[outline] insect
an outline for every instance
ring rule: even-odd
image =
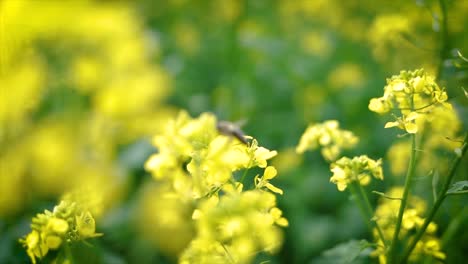
[[[227,121],[218,121],[216,126],[219,133],[220,133],[227,136],[232,136],[236,138],[244,144],[248,144],[247,138],[246,137],[243,131],[240,129],[240,125],[238,124]]]

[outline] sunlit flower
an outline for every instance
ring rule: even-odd
[[[282,235],[278,226],[287,226],[287,220],[282,217],[281,212],[276,206],[275,196],[273,194],[259,190],[253,190],[221,197],[219,201],[215,206],[209,202],[201,205],[196,222],[198,232],[196,237],[182,255],[180,259],[180,263],[199,263],[205,261],[216,261],[211,263],[225,262],[246,263],[250,263],[256,253],[261,251],[272,253],[278,250],[282,240]],[[208,247],[212,251],[207,251]]]
[[[31,232],[23,238],[19,240],[24,246],[32,262],[36,264],[36,258],[42,258],[47,254],[49,250],[58,250],[63,243],[70,243],[92,237],[96,237],[103,234],[95,233],[95,220],[89,211],[84,210],[82,206],[76,203],[62,200],[59,205],[55,206],[52,212],[47,210],[42,214],[38,214],[32,219]]]
[[[312,150],[320,147],[322,154],[326,160],[331,161],[335,160],[340,154],[343,149],[349,149],[355,146],[358,142],[358,138],[350,131],[340,129],[338,121],[334,120],[329,120],[322,123],[307,126],[308,127],[302,136],[296,150],[297,153],[302,153],[308,150]]]
[[[273,179],[277,174],[277,172],[275,168],[271,166],[269,166],[264,170],[264,174],[260,179],[257,175],[255,178],[255,184],[258,189],[265,187],[271,191],[282,195],[283,191],[270,183],[269,184],[269,180]]]
[[[381,197],[380,201],[375,213],[375,218],[384,233],[385,237],[392,237],[395,230],[396,221],[403,191],[403,187],[395,187],[386,193],[386,197]],[[416,196],[411,196],[408,201],[408,205],[404,212],[402,221],[401,230],[399,235],[401,238],[406,237],[411,240],[415,233],[423,224],[425,219],[421,216],[426,213],[427,206],[425,201]],[[425,256],[431,256],[443,260],[447,256],[441,250],[440,241],[435,235],[438,226],[433,222],[431,222],[409,257],[410,261],[415,262],[421,260]],[[381,264],[387,263],[386,254],[383,246],[378,248],[370,255],[378,257]],[[373,235],[378,245],[383,245],[377,230],[373,230]]]
[[[379,180],[383,180],[383,173],[381,165],[381,160],[374,160],[369,158],[365,155],[351,158],[343,157],[338,160],[330,165],[330,169],[333,174],[331,178],[330,177],[330,182],[335,183],[339,191],[344,191],[350,183],[357,182],[361,185],[369,185],[371,178],[371,176]]]
[[[395,121],[385,123],[385,128],[397,127],[411,134],[419,133],[424,124],[423,120],[432,120],[431,112],[438,107],[444,107],[451,110],[451,106],[447,101],[447,95],[444,89],[439,87],[435,81],[434,77],[427,74],[423,69],[413,71],[401,71],[399,75],[395,75],[387,80],[387,84],[384,88],[384,95],[379,98],[372,98],[368,106],[370,110],[382,114],[386,113],[393,109],[398,111],[401,116],[397,116]]]

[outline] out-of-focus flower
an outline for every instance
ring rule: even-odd
[[[191,220],[193,209],[192,200],[184,200],[181,196],[174,192],[169,184],[149,184],[144,189],[139,199],[137,212],[135,219],[137,228],[143,238],[149,241],[166,255],[176,257],[184,250],[195,235],[194,225]],[[166,238],[171,237],[171,239]]]
[[[38,197],[55,197],[84,184],[101,202],[100,209],[92,209],[93,216],[97,217],[117,201],[125,186],[125,171],[115,163],[119,147],[150,135],[159,129],[164,121],[173,115],[173,110],[167,107],[164,102],[171,90],[171,79],[166,70],[154,63],[153,57],[157,52],[155,43],[150,43],[151,37],[144,29],[142,22],[128,3],[101,3],[93,1],[68,1],[66,5],[56,1],[41,2],[27,0],[23,1],[4,1],[0,3],[1,30],[0,91],[0,140],[2,151],[18,155],[10,167],[11,172],[2,171],[0,177],[4,178],[4,173],[9,173],[8,180],[2,181],[1,189],[13,190],[16,185],[18,192],[26,192]],[[0,215],[5,215],[20,211],[23,205],[22,198],[5,198],[10,191],[0,193]],[[102,188],[102,181],[111,183]]]
[[[282,234],[279,226],[287,226],[288,222],[282,215],[281,209],[276,208],[276,199],[274,193],[284,193],[269,182],[277,175],[276,169],[268,165],[268,161],[278,153],[259,146],[257,140],[253,139],[246,144],[235,137],[227,136],[218,132],[216,116],[206,112],[197,118],[192,118],[183,110],[175,120],[170,120],[162,132],[154,137],[153,142],[159,152],[151,156],[144,166],[165,189],[157,194],[163,196],[153,203],[158,209],[157,229],[164,233],[170,230],[191,230],[190,219],[180,219],[187,216],[187,211],[192,211],[191,215],[195,228],[195,235],[187,237],[175,245],[169,246],[164,242],[162,248],[176,255],[188,240],[192,240],[179,257],[180,263],[217,263],[232,262],[249,263],[258,252],[276,252],[282,242]],[[257,175],[253,180],[256,189],[243,191],[244,181],[247,175],[247,170],[254,167],[265,168],[262,177]],[[234,173],[244,170],[240,179]]]
[[[386,59],[388,54],[388,49],[402,42],[403,38],[403,34],[408,34],[410,31],[412,26],[408,17],[403,15],[397,14],[389,14],[387,15],[383,15],[377,16],[373,23],[370,27],[368,36],[373,49],[374,56],[382,59]]]
[[[383,180],[383,173],[381,165],[381,160],[374,160],[369,158],[365,155],[351,158],[343,157],[338,160],[330,165],[330,169],[333,173],[332,177],[330,178],[330,182],[335,183],[339,191],[344,191],[350,183],[354,182],[358,182],[359,184],[364,186],[370,184],[371,176],[379,180]]]
[[[357,89],[361,88],[364,83],[365,78],[364,73],[362,69],[359,65],[351,63],[346,63],[336,67],[328,76],[328,84],[334,89],[339,90],[337,89],[350,88]]]
[[[151,156],[145,164],[145,168],[150,171],[156,179],[168,179],[181,193],[198,198],[205,196],[214,188],[219,188],[230,180],[234,171],[257,166],[263,168],[267,166],[267,161],[276,155],[276,151],[271,151],[258,145],[257,140],[252,140],[251,144],[247,146],[233,138],[219,134],[216,128],[216,118],[211,114],[206,113],[195,119],[190,118],[186,112],[181,112],[176,120],[170,121],[167,125],[163,133],[154,137],[153,142],[160,152]]]
[[[461,127],[461,122],[454,109],[441,106],[436,106],[427,115],[425,119],[419,119],[416,126],[420,131],[424,138],[422,142],[425,153],[418,158],[417,170],[422,174],[426,174],[431,171],[437,171],[442,172],[448,170],[449,161],[450,157],[444,154],[461,146],[461,140],[458,140]],[[392,145],[389,149],[387,153],[391,170],[394,175],[403,175],[407,168],[410,152],[411,142],[407,140],[402,140]]]
[[[386,193],[386,196],[391,198],[382,197],[376,210],[375,218],[384,233],[384,237],[392,237],[395,230],[395,226],[398,212],[400,206],[403,189],[402,187],[395,187]],[[426,211],[427,206],[424,200],[416,196],[412,196],[409,200],[407,207],[404,212],[401,226],[400,237],[407,237],[411,240],[415,233],[415,230],[419,229],[424,224],[424,219],[422,216]],[[427,228],[424,234],[409,257],[410,261],[416,261],[420,260],[425,256],[432,256],[442,260],[446,258],[446,255],[441,250],[440,240],[436,237],[437,225],[432,221]],[[372,253],[372,255],[378,257],[381,264],[387,263],[386,253],[383,249],[383,243],[380,239],[378,232],[374,229],[373,235],[378,244],[382,246]]]
[[[331,46],[330,40],[328,40],[325,34],[313,31],[311,32],[304,33],[301,39],[301,44],[300,42],[301,47],[306,53],[321,57],[326,57],[330,54],[331,50]]]
[[[253,190],[240,193],[228,195],[221,197],[218,203],[214,204],[210,202],[201,205],[198,218],[196,219],[197,231],[197,236],[183,253],[180,260],[181,263],[207,263],[210,261],[216,261],[211,263],[220,263],[224,262],[247,263],[251,262],[256,253],[262,251],[273,253],[277,251],[281,245],[282,235],[279,226],[283,226],[287,225],[287,220],[281,217],[281,212],[276,206],[276,200],[273,194],[259,190]]]
[[[343,149],[348,149],[354,147],[358,142],[358,138],[350,131],[340,129],[338,121],[334,120],[329,120],[322,123],[309,125],[300,140],[299,144],[296,148],[296,153],[302,153],[308,150],[313,150],[321,146],[321,152],[324,158],[329,161],[335,160],[340,154]]]

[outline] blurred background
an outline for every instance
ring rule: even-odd
[[[468,87],[468,64],[458,57],[457,50],[466,56],[468,51],[468,1],[442,0],[447,7],[447,20],[443,19],[439,1],[303,0],[206,0],[72,1],[2,0],[0,8],[0,263],[25,263],[30,260],[16,239],[29,232],[31,217],[45,209],[51,210],[63,193],[84,187],[87,191],[85,198],[96,201],[97,230],[106,235],[92,242],[95,247],[83,249],[81,256],[88,263],[175,263],[177,255],[194,233],[186,221],[183,205],[158,202],[158,196],[163,192],[143,168],[144,161],[157,150],[150,145],[151,136],[161,130],[162,124],[184,108],[194,117],[203,112],[214,112],[220,120],[245,121],[243,130],[269,149],[278,150],[279,154],[273,161],[279,172],[275,185],[285,190],[278,203],[290,222],[282,250],[278,255],[270,257],[271,263],[330,263],[321,252],[352,239],[371,239],[357,208],[345,192],[338,192],[335,185],[329,183],[329,166],[316,151],[299,157],[294,149],[308,124],[329,119],[339,120],[343,128],[354,132],[361,139],[358,148],[346,155],[366,154],[375,159],[383,157],[386,181],[370,185],[369,190],[385,191],[389,186],[402,183],[401,170],[392,167],[392,160],[403,156],[387,154],[392,144],[407,140],[399,137],[397,131],[382,128],[388,120],[368,111],[369,98],[381,96],[386,79],[402,70],[424,69],[437,76],[440,85],[445,86],[459,116],[458,131],[467,130],[466,100],[460,87]],[[459,219],[456,231],[468,228],[467,198],[462,196],[449,198],[436,218],[440,235],[447,231],[450,220]],[[444,245],[448,256],[447,263],[460,263],[468,257],[468,232],[455,232]],[[172,212],[178,221],[169,227],[159,224],[162,212]],[[446,149],[438,151],[440,158],[433,163],[446,168],[450,157]],[[468,165],[463,161],[457,180],[468,180]],[[418,190],[430,204],[432,189]],[[431,179],[422,178],[420,186],[430,186]],[[362,264],[376,259],[361,259]]]

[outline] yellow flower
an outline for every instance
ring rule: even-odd
[[[397,198],[401,198],[403,193],[403,187],[394,187],[387,192],[385,197],[381,198],[375,213],[375,218],[386,237],[392,237],[394,233],[396,222],[395,220],[397,216],[401,201]],[[423,224],[425,219],[420,216],[426,214],[426,202],[422,199],[416,196],[411,196],[408,201],[407,206],[403,214],[403,219],[399,239],[403,238],[411,240],[415,234],[415,230],[419,229]],[[440,240],[434,235],[437,228],[436,223],[431,222],[423,235],[416,245],[409,258],[411,262],[419,263],[424,257],[425,254],[442,260],[445,259],[445,254],[441,251]],[[374,256],[378,256],[380,263],[386,263],[385,250],[378,249],[371,254]],[[383,245],[377,230],[373,230],[373,235],[379,245]],[[396,199],[389,199],[386,197],[391,197]]]
[[[282,211],[279,209],[275,207],[271,209],[270,212],[271,215],[275,221],[275,223],[281,226],[285,227],[289,225],[288,221],[286,218],[282,217]]]
[[[265,187],[271,191],[282,195],[283,191],[270,183],[269,184],[269,180],[273,179],[277,174],[277,172],[275,168],[271,166],[267,166],[264,172],[264,175],[260,178],[259,179],[258,174],[255,178],[255,184],[258,189]]]
[[[257,140],[253,139],[250,146],[248,151],[249,151],[251,158],[253,162],[249,165],[252,166],[257,166],[261,168],[265,168],[267,165],[267,160],[271,159],[277,155],[277,151],[271,151],[263,147],[259,146]]]
[[[331,170],[333,173],[332,177],[330,178],[330,182],[337,184],[337,187],[339,191],[343,191],[347,188],[348,182],[347,176],[345,170],[339,167],[332,167]]]
[[[95,233],[95,222],[89,211],[83,211],[84,204],[63,200],[56,206],[52,212],[47,210],[41,214],[37,214],[32,220],[31,228],[32,230],[26,237],[19,240],[26,248],[27,253],[30,257],[33,263],[35,263],[35,257],[43,257],[48,253],[49,249],[58,250],[63,243],[68,243],[87,238],[102,235]],[[71,197],[71,194],[65,194],[64,197]]]
[[[405,116],[403,118],[393,122],[388,122],[385,124],[385,128],[396,127],[398,127],[405,130],[410,134],[414,134],[418,132],[418,127],[416,124],[416,120],[419,116],[419,114],[415,112],[412,112]]]
[[[25,239],[20,239],[20,241],[27,249],[26,248],[27,253],[31,260],[34,264],[36,263],[36,257],[42,258],[43,257],[47,254],[49,249],[47,245],[40,240],[40,235],[38,231],[34,230],[32,232],[27,235]]]
[[[51,217],[48,222],[47,229],[49,229],[53,232],[60,234],[64,234],[68,230],[69,226],[67,222],[63,219],[62,219],[55,217]]]
[[[391,105],[387,101],[382,98],[372,98],[370,101],[368,108],[372,111],[381,114],[386,113],[391,109]]]
[[[438,107],[443,106],[451,109],[451,105],[447,102],[447,95],[444,88],[440,88],[435,81],[434,77],[427,74],[423,69],[413,71],[401,71],[399,75],[395,75],[387,80],[387,84],[384,88],[384,96],[377,98],[371,98],[369,105],[369,109],[380,114],[388,112],[392,109],[397,109],[402,115],[396,117],[397,121],[385,123],[385,128],[393,127],[397,127],[406,131],[411,134],[417,133],[420,128],[424,126],[424,121],[429,121],[433,118],[432,111]]]
[[[51,235],[46,237],[46,245],[51,249],[58,249],[62,242],[62,239],[58,236]]]
[[[330,165],[330,169],[333,174],[331,178],[330,177],[330,182],[336,184],[339,191],[344,191],[350,183],[357,182],[361,185],[368,185],[370,181],[372,176],[377,179],[383,180],[383,172],[381,166],[381,160],[374,160],[369,158],[365,155],[361,155],[363,156],[358,156],[351,159],[346,157],[343,157],[338,160]]]
[[[282,242],[282,234],[278,226],[287,226],[287,220],[281,216],[282,212],[276,207],[276,203],[275,196],[271,193],[259,190],[252,190],[239,193],[234,193],[222,196],[216,204],[209,201],[203,202],[199,208],[196,215],[197,236],[185,250],[180,258],[180,263],[228,263],[233,261],[237,263],[250,263],[258,252],[276,252],[279,248]]]
[[[343,149],[349,149],[355,146],[358,142],[358,138],[350,131],[340,129],[338,121],[334,120],[329,120],[318,124],[309,125],[304,133],[301,137],[300,141],[296,149],[296,153],[302,153],[308,150],[312,150],[318,147],[322,147],[321,153],[324,158],[329,161],[335,160],[339,155]]]
[[[77,230],[78,232],[83,238],[95,236],[96,235],[95,230],[95,221],[90,212],[86,211],[87,212],[82,212],[81,214],[76,216],[76,220]]]

